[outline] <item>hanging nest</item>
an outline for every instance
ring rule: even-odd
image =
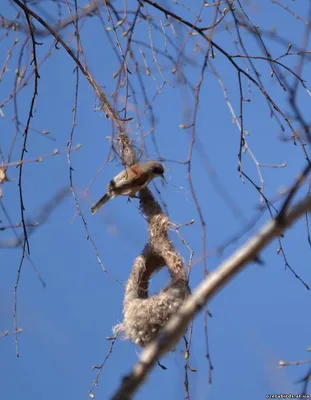
[[[177,252],[168,237],[168,231],[169,221],[167,216],[162,212],[161,208],[154,198],[150,191],[146,188],[140,192],[140,206],[141,210],[147,219],[149,227],[149,240],[142,252],[135,260],[133,265],[132,270],[126,285],[123,310],[124,318],[123,322],[114,327],[114,334],[123,332],[125,337],[131,340],[138,345],[143,347],[153,340],[158,334],[172,315],[176,313],[190,292],[182,258]],[[170,284],[158,294],[148,297],[148,292],[150,277],[166,266],[168,268],[171,279]]]

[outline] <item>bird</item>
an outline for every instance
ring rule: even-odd
[[[106,203],[110,200],[120,195],[127,196],[134,198],[138,196],[135,194],[147,186],[151,180],[159,176],[165,180],[164,173],[164,166],[159,162],[153,160],[142,163],[137,163],[127,168],[114,177],[107,186],[107,191],[104,196],[90,208],[92,215],[93,215]]]

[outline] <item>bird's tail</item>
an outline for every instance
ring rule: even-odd
[[[98,202],[91,206],[90,210],[93,215],[107,202],[112,198],[111,194],[107,193],[98,201]]]

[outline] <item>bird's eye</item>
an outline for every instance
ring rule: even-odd
[[[155,167],[154,166],[153,172],[158,175],[162,175],[164,172],[164,171],[163,167],[159,166]]]

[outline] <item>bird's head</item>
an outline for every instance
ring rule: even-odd
[[[148,168],[150,175],[152,178],[152,179],[156,177],[161,177],[166,183],[166,180],[164,176],[164,167],[160,162],[154,161],[150,161],[146,164],[148,164]]]

